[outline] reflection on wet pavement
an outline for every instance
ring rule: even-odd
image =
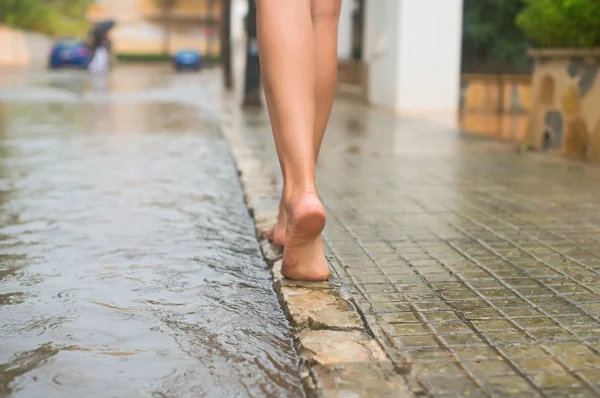
[[[0,396],[29,397],[102,397],[295,396],[302,395],[290,333],[271,286],[270,276],[260,254],[227,144],[218,133],[211,91],[220,82],[209,74],[196,76],[172,76],[154,71],[123,69],[98,86],[79,73],[16,73],[12,79],[3,75],[0,92]]]

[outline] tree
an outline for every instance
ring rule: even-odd
[[[0,0],[0,23],[4,23],[18,28],[36,31],[47,34],[79,35],[84,32],[89,27],[85,21],[85,11],[92,1],[90,0]]]
[[[166,56],[170,54],[170,46],[172,30],[171,19],[173,9],[176,7],[178,0],[155,0],[156,5],[160,8],[161,12],[161,17],[163,24],[164,31],[163,42],[163,52]]]
[[[527,44],[523,33],[515,24],[516,15],[524,8],[523,0],[464,0],[463,35],[463,66],[473,63],[481,65],[494,65],[498,73],[505,65],[516,63],[525,59],[525,51]]]
[[[525,0],[526,6],[519,14],[516,19],[517,25],[534,44],[541,47],[589,47],[600,46],[600,0]]]

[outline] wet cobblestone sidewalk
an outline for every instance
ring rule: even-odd
[[[345,294],[349,295],[392,360],[400,368],[409,369],[426,394],[436,396],[510,396],[589,397],[600,395],[600,200],[600,168],[539,155],[520,155],[509,145],[471,136],[464,136],[451,129],[421,121],[400,119],[389,113],[339,101],[335,108],[319,166],[319,188],[329,216],[325,236],[328,258]],[[245,138],[258,158],[271,165],[274,180],[278,178],[276,158],[265,113],[245,114]]]

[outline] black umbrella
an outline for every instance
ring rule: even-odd
[[[96,23],[92,31],[93,35],[97,37],[104,37],[115,25],[116,24],[114,20],[107,20]]]

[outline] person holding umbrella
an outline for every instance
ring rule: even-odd
[[[115,22],[112,20],[108,20],[96,24],[90,35],[92,57],[87,69],[92,73],[105,73],[109,71],[110,67],[111,42],[109,38],[109,31],[115,26]]]

